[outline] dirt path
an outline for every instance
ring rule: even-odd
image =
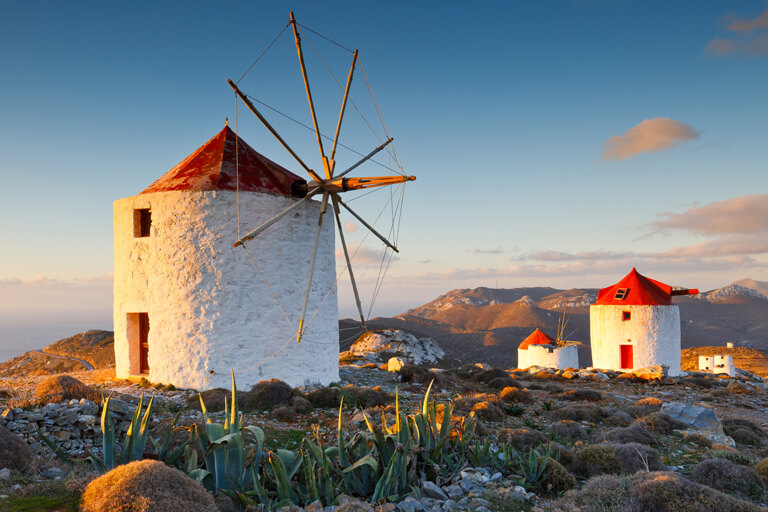
[[[80,363],[84,366],[87,371],[91,371],[95,369],[90,363],[82,359],[76,358],[77,357],[66,356],[45,352],[41,350],[32,350],[32,352],[40,353],[41,354],[52,357],[57,357],[76,361]]]

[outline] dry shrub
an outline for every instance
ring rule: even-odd
[[[364,409],[384,405],[388,400],[388,394],[384,392],[380,386],[374,387],[366,387],[348,386],[341,389],[341,392],[344,398],[344,405],[347,406]]]
[[[564,387],[556,383],[550,383],[544,386],[540,385],[542,384],[535,383],[538,389],[544,389],[549,393],[554,395],[558,395],[564,391]],[[533,384],[528,388],[534,389]]]
[[[631,417],[636,418],[641,418],[648,415],[659,411],[660,408],[656,406],[648,404],[635,404],[624,407],[624,409]]]
[[[696,433],[687,434],[684,438],[684,441],[689,442],[702,447],[708,448],[712,448],[712,442],[703,435]]]
[[[557,396],[558,399],[572,401],[584,401],[595,402],[602,401],[603,397],[601,393],[597,391],[589,389],[573,389],[564,392]]]
[[[313,410],[313,406],[311,402],[305,398],[300,396],[293,396],[290,401],[291,406],[296,412],[301,414],[310,412]]]
[[[575,477],[558,461],[548,456],[547,461],[547,465],[541,480],[538,483],[539,488],[550,494],[560,494],[575,487],[577,483]]]
[[[729,393],[725,389],[721,388],[715,388],[717,389],[712,389],[709,393],[709,395],[715,398],[722,398],[727,397]]]
[[[663,401],[656,397],[647,397],[642,399],[641,399],[634,402],[634,405],[639,406],[649,406],[656,407],[657,409],[662,407]]]
[[[67,401],[74,399],[80,400],[82,397],[100,404],[102,400],[102,394],[97,390],[86,385],[80,381],[68,375],[55,375],[40,382],[35,389],[35,396],[43,404]]]
[[[673,430],[681,429],[686,429],[687,425],[679,421],[672,418],[667,414],[659,412],[655,412],[639,419],[638,421],[654,432],[667,435],[672,433]]]
[[[485,401],[478,402],[472,407],[471,411],[475,413],[476,416],[484,420],[489,421],[498,422],[504,420],[505,414],[503,410],[496,401],[487,400]]]
[[[119,466],[91,482],[87,487],[83,495],[81,507],[82,512],[163,512],[179,510],[186,512],[218,512],[213,497],[196,481],[188,477],[178,470],[154,460],[142,460]]]
[[[320,408],[338,408],[341,400],[341,391],[335,387],[323,387],[314,389],[307,394],[306,397],[312,405],[313,407]]]
[[[742,453],[736,450],[711,450],[709,454],[711,458],[718,458],[725,459],[737,464],[750,467],[757,463],[757,459],[745,453]]]
[[[286,405],[282,405],[273,409],[271,415],[277,420],[286,422],[294,419],[296,412],[292,407]]]
[[[762,478],[764,484],[768,485],[768,458],[764,458],[757,463],[754,467],[755,472]]]
[[[0,466],[9,468],[15,470],[25,472],[30,470],[35,458],[34,455],[24,440],[3,426],[0,426]]]
[[[551,411],[551,416],[556,419],[562,420],[581,421],[586,421],[595,423],[600,422],[603,416],[600,411],[600,408],[592,404],[572,404],[555,410]]]
[[[730,418],[722,420],[723,429],[725,434],[733,438],[738,444],[754,446],[760,447],[768,437],[761,427],[748,420],[737,418]]]
[[[427,367],[419,365],[407,364],[401,368],[398,373],[402,382],[429,384],[430,382],[438,380],[438,374]]]
[[[289,403],[294,393],[290,385],[280,380],[272,378],[272,379],[259,382],[253,386],[249,392],[245,393],[240,403],[243,410],[251,411],[256,410],[271,410],[278,406]]]
[[[200,392],[199,395],[190,396],[187,400],[187,406],[197,410],[201,410],[200,399],[202,396],[206,409],[210,412],[218,412],[224,410],[225,399],[227,402],[231,401],[231,392],[223,388],[215,388],[213,389]],[[241,402],[243,395],[242,391],[237,393],[238,402]]]
[[[611,425],[623,427],[630,425],[633,421],[633,418],[627,413],[619,409],[612,407],[601,407],[600,410],[605,422]]]
[[[605,436],[606,441],[625,444],[630,443],[637,443],[650,446],[659,444],[654,436],[641,424],[636,423],[627,427],[614,429]]]
[[[686,383],[692,386],[697,386],[703,388],[709,389],[714,385],[713,380],[706,377],[700,376],[691,376],[684,378],[683,383]]]
[[[575,456],[573,463],[574,471],[581,475],[590,476],[607,473],[612,474],[631,474],[641,470],[661,470],[665,468],[664,464],[656,451],[648,446],[636,443],[621,444],[607,443],[596,445],[590,445],[580,450]]]
[[[533,398],[530,392],[525,389],[521,389],[517,387],[513,387],[504,387],[500,394],[500,398],[506,402],[519,403],[533,403]]]
[[[737,499],[705,486],[690,481],[678,474],[670,472],[640,472],[631,477],[617,477],[610,475],[602,475],[591,478],[581,489],[568,491],[563,498],[554,505],[552,510],[558,512],[742,512],[757,512],[761,509],[751,503]]]
[[[497,441],[501,444],[511,446],[522,453],[527,454],[531,448],[547,443],[550,440],[541,432],[526,428],[513,429],[505,428],[497,431]]]
[[[581,425],[573,421],[564,420],[553,425],[552,432],[558,437],[562,439],[575,440],[585,440],[589,438],[589,436],[585,428]]]
[[[723,458],[714,458],[705,460],[696,465],[689,477],[692,481],[709,486],[715,489],[757,500],[761,498],[765,490],[762,479],[752,468],[743,466]]]

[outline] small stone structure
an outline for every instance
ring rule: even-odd
[[[733,378],[737,372],[734,364],[732,355],[715,355],[713,356],[699,356],[699,361],[698,365],[699,371],[717,374],[726,374]]]
[[[641,275],[633,268],[631,272],[615,285],[600,290],[596,303],[590,306],[590,326],[592,361],[594,367],[616,370],[629,371],[638,368],[667,364],[670,376],[680,375],[681,357],[680,318],[679,307],[672,302],[672,296],[698,294],[698,289],[673,290],[670,286]]]
[[[557,369],[565,369],[569,368],[578,369],[579,367],[577,346],[573,345],[557,346],[555,339],[545,333],[538,328],[522,342],[518,347],[518,368],[528,368],[534,366]]]
[[[307,182],[255,151],[226,126],[223,130],[142,192],[114,202],[114,317],[116,377],[145,376],[149,381],[202,390],[229,386],[231,369],[236,372],[238,384],[246,388],[262,380],[276,377],[295,387],[311,383],[327,384],[338,380],[338,323],[334,245],[334,223],[330,217],[322,226],[307,312],[307,324],[300,344],[295,340],[320,209],[318,201],[308,201],[248,244],[249,254],[232,242],[306,196]],[[248,256],[254,257],[258,270]]]
[[[390,358],[396,357],[409,364],[435,364],[446,355],[444,351],[432,338],[421,338],[398,329],[386,329],[381,331],[368,331],[364,333],[350,346],[349,353],[355,356],[361,357],[370,362],[388,362]]]

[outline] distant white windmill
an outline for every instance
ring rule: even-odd
[[[318,121],[302,50],[301,33],[292,11],[289,24],[293,30],[300,66],[323,167],[324,178],[306,164],[262,114],[246,94],[241,91],[236,83],[229,78],[228,82],[237,95],[266,128],[309,175],[311,179],[306,185],[306,194],[301,200],[294,203],[234,242],[235,247],[242,246],[307,202],[316,195],[322,195],[320,211],[315,232],[313,248],[309,263],[307,281],[302,303],[300,318],[296,332],[296,341],[300,342],[305,331],[305,320],[324,217],[330,202],[332,206],[362,327],[365,328],[366,321],[352,267],[350,254],[344,235],[340,215],[342,207],[393,251],[398,252],[397,247],[345,203],[340,196],[345,192],[398,184],[415,180],[415,176],[409,176],[404,173],[387,176],[369,177],[346,177],[354,170],[384,149],[393,141],[391,137],[343,171],[337,173],[335,157],[343,120],[349,97],[350,88],[358,60],[358,51],[354,50],[332,143],[330,154],[326,154]]]

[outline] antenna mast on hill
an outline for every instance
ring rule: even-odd
[[[237,95],[266,128],[309,175],[312,180],[308,183],[306,196],[233,243],[236,248],[251,240],[299,206],[309,201],[313,196],[322,194],[321,208],[314,240],[313,250],[309,262],[308,278],[304,294],[301,315],[295,340],[300,343],[305,328],[304,323],[311,287],[323,219],[330,201],[337,225],[362,327],[365,328],[365,319],[340,218],[341,206],[393,251],[399,252],[396,246],[375,229],[341,199],[341,194],[344,192],[397,184],[415,180],[415,177],[402,174],[388,176],[347,178],[346,175],[370,159],[393,141],[391,137],[342,172],[335,174],[336,162],[335,158],[340,132],[355,68],[358,61],[358,50],[354,50],[352,62],[347,79],[330,155],[326,156],[304,60],[301,41],[301,34],[292,11],[289,20],[293,30],[300,66],[323,167],[324,178],[306,164],[231,79],[227,81]]]

